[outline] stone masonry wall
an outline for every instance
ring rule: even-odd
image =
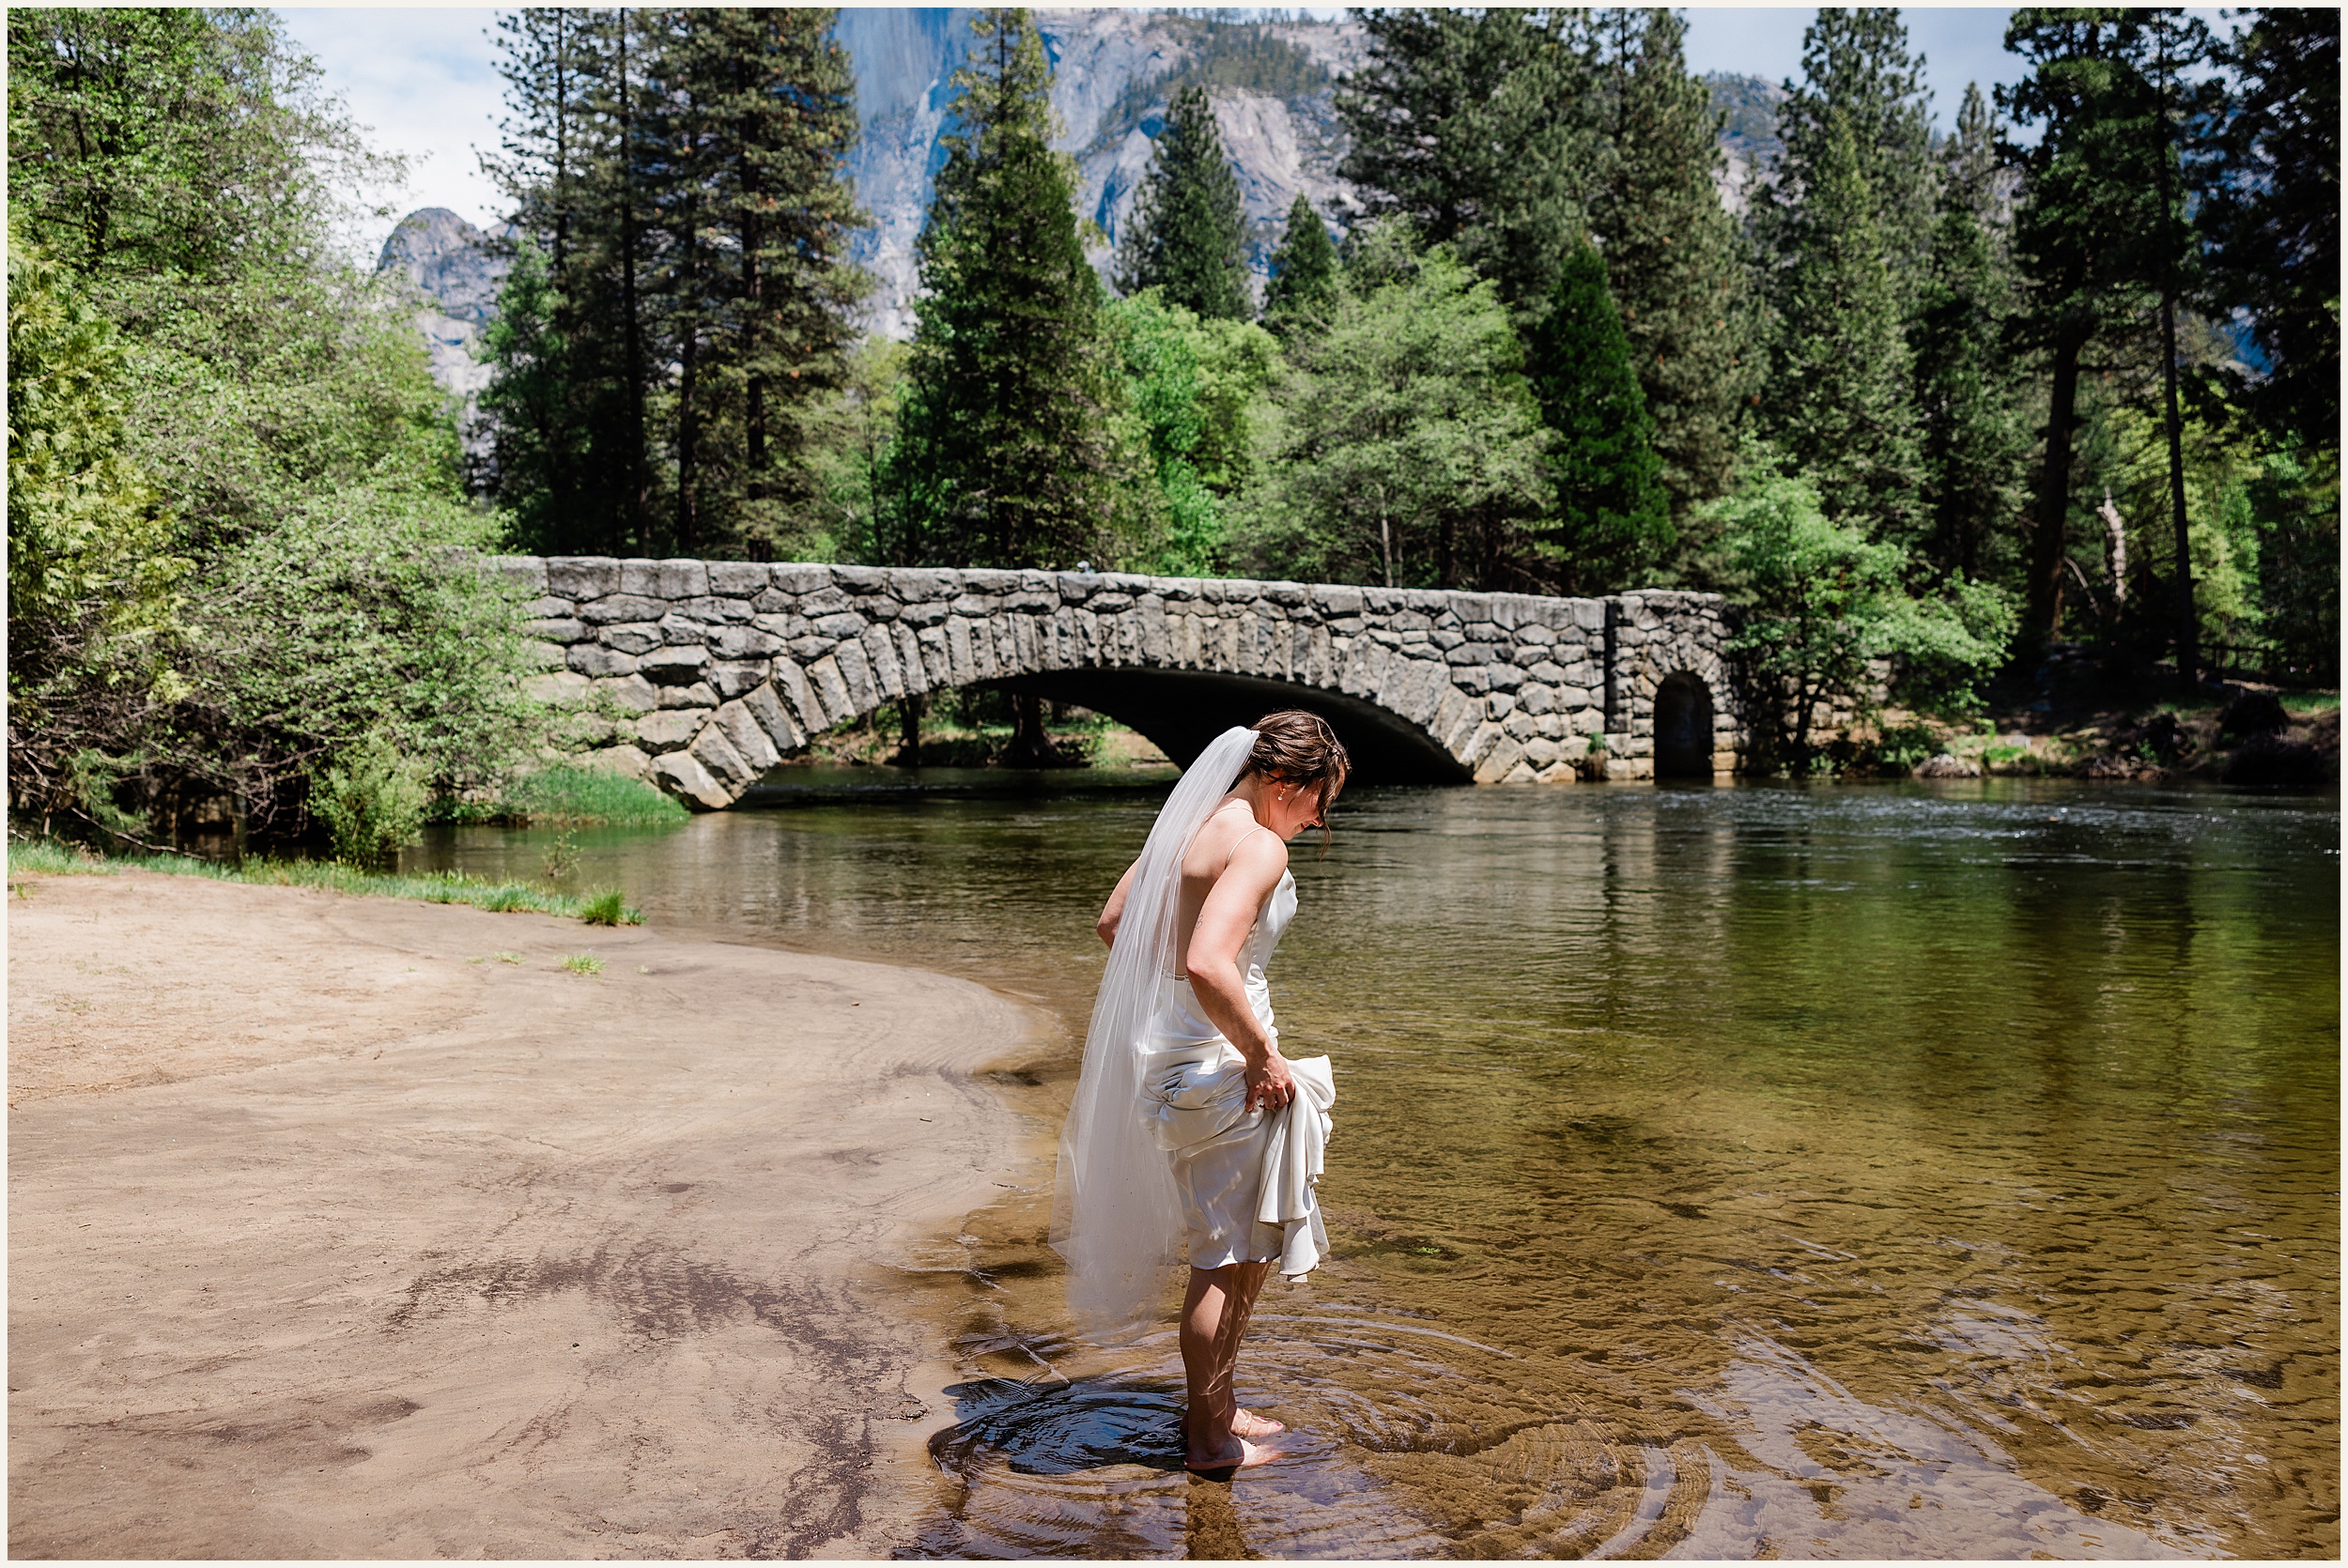
[[[1580,599],[1103,574],[949,570],[597,558],[501,558],[493,566],[533,594],[532,623],[549,670],[534,684],[543,696],[626,714],[597,759],[704,808],[722,808],[811,737],[906,695],[1058,671],[1120,669],[1210,672],[1264,679],[1372,704],[1429,740],[1477,782],[1569,781],[1589,773],[1616,780],[1651,777],[1655,695],[1666,675],[1685,671],[1704,680],[1713,699],[1714,767],[1735,768],[1742,733],[1722,653],[1728,630],[1718,596],[1659,592]],[[1602,737],[1603,761],[1590,760],[1592,737]]]

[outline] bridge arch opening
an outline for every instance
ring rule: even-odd
[[[1701,677],[1683,669],[1668,676],[1659,684],[1654,700],[1654,773],[1656,777],[1709,778],[1713,776],[1715,710],[1710,687]]]
[[[1001,682],[1009,689],[1081,706],[1104,715],[1145,736],[1177,764],[1186,768],[1219,732],[1285,708],[1305,709],[1327,719],[1353,759],[1355,782],[1386,784],[1465,784],[1472,775],[1432,737],[1390,711],[1362,699],[1264,678],[1202,671],[1171,671],[1110,668],[1038,673]]]

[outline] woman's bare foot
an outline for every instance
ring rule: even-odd
[[[1286,1430],[1283,1422],[1254,1414],[1244,1407],[1235,1409],[1231,1424],[1232,1433],[1244,1438],[1266,1438]]]
[[[1270,1463],[1285,1457],[1279,1451],[1251,1442],[1235,1435],[1228,1439],[1227,1447],[1203,1453],[1194,1447],[1185,1456],[1184,1468],[1195,1472],[1225,1471]]]

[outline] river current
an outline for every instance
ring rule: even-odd
[[[1291,1426],[1290,1460],[1216,1486],[1178,1470],[1179,1362],[1170,1332],[1105,1352],[1069,1335],[1045,1232],[1052,1140],[1102,960],[1091,920],[1145,833],[1171,773],[1048,777],[784,769],[751,806],[660,833],[581,833],[578,884],[619,882],[660,923],[965,974],[1035,1005],[1039,1038],[992,1076],[1038,1134],[996,1204],[897,1268],[953,1335],[955,1422],[933,1442],[941,1488],[919,1551],[931,1556],[2329,1557],[2339,1554],[2339,801],[2005,779],[1839,787],[1365,789],[1339,803],[1330,852],[1292,851],[1301,905],[1271,974],[1286,1050],[1335,1057],[1339,1094],[1323,1191],[1336,1256],[1305,1284],[1268,1286],[1242,1367],[1242,1399]],[[441,835],[419,858],[482,871],[533,872],[550,835],[474,828]]]

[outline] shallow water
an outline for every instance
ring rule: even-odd
[[[1169,1335],[1110,1353],[1068,1339],[1044,1226],[1049,1154],[904,1276],[955,1327],[957,1423],[935,1443],[944,1488],[922,1550],[934,1556],[2335,1556],[2338,1551],[2339,816],[2337,800],[1995,780],[1863,788],[1367,790],[1342,803],[1331,853],[1296,855],[1302,909],[1272,972],[1287,1049],[1335,1056],[1340,1087],[1324,1193],[1337,1256],[1305,1286],[1270,1286],[1242,1371],[1244,1399],[1291,1425],[1290,1461],[1216,1486],[1176,1469],[1179,1365]],[[956,776],[959,797],[903,793],[888,770],[796,774],[800,803],[702,819],[666,835],[582,835],[581,883],[619,879],[657,920],[968,974],[1040,1003],[1058,1027],[999,1081],[1048,1137],[1100,964],[1092,915],[1144,833],[1164,784],[1024,794],[997,776]],[[427,847],[431,861],[483,869],[534,869],[548,836],[467,829]]]

